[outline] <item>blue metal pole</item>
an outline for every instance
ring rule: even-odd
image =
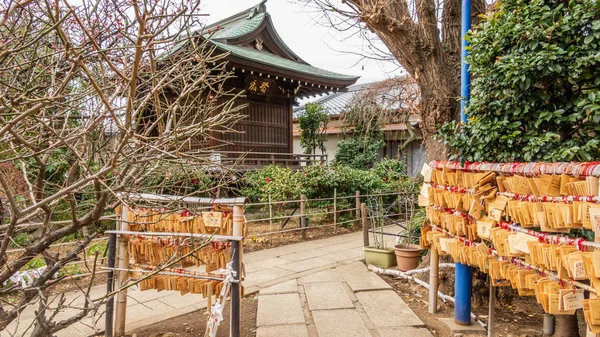
[[[466,57],[468,54],[467,48],[468,44],[466,38],[467,33],[471,26],[471,0],[462,0],[462,19],[461,42],[461,96],[462,98],[460,104],[461,122],[466,122],[467,120],[465,112],[465,108],[470,96],[470,80],[469,67],[466,61]]]
[[[459,263],[455,263],[455,270],[455,318],[454,320],[457,325],[467,326],[471,324],[471,302],[472,280],[472,268],[467,265]]]
[[[455,270],[455,318],[454,320],[456,324],[465,326],[471,324],[471,302],[472,280],[472,267],[460,263],[456,263]],[[466,62],[466,57],[468,53],[467,49],[468,43],[465,38],[471,25],[471,0],[462,0],[461,58],[461,95],[462,97],[460,106],[461,122],[466,123],[467,120],[465,112],[465,108],[470,96],[469,92],[470,82],[469,68]]]

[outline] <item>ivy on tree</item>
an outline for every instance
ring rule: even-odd
[[[324,143],[327,139],[325,131],[329,117],[327,113],[327,109],[320,104],[315,102],[306,104],[304,111],[298,119],[301,132],[300,135],[300,144],[303,149],[305,154],[316,154],[316,150],[319,149],[324,154],[326,150]]]
[[[449,146],[451,159],[463,158],[469,161],[587,161],[600,159],[600,7],[597,0],[558,1],[554,0],[505,0],[498,3],[498,7],[479,25],[470,34],[470,54],[468,60],[472,74],[471,97],[466,110],[469,123],[463,124],[452,122],[441,126],[437,138]]]

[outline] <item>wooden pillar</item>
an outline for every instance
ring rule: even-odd
[[[438,289],[438,279],[439,261],[439,257],[438,252],[435,245],[431,245],[430,254],[430,263],[429,294],[429,313],[434,314],[437,312],[437,303],[438,295],[437,297]]]
[[[129,235],[120,234],[118,238],[119,242],[118,247],[118,267],[120,270],[117,277],[117,290],[124,286],[128,279],[129,259],[129,253],[128,249]],[[114,332],[116,336],[124,336],[126,327],[125,325],[126,319],[127,297],[127,289],[124,289],[116,295],[116,302],[115,327]],[[119,227],[121,231],[128,231],[130,218],[129,215],[129,209],[123,205],[121,211],[121,219]]]
[[[293,147],[293,118],[293,111],[294,95],[293,90],[290,90],[289,96],[290,94],[289,113],[289,119],[288,123],[289,133],[289,148],[288,146],[289,152],[287,153],[292,153],[294,152]]]
[[[300,222],[302,238],[304,240],[306,237],[306,207],[305,202],[306,198],[304,194],[301,195],[300,208]]]
[[[362,202],[361,207],[362,224],[363,232],[363,239],[364,247],[368,247],[369,245],[369,237],[368,228],[367,217],[366,204]]]
[[[272,233],[273,217],[273,216],[272,197],[270,193],[268,196],[269,204],[269,232]],[[272,245],[272,240],[273,234],[271,234],[269,235],[270,239],[270,245]]]
[[[334,233],[338,232],[337,231],[337,190],[338,189],[334,188],[333,207],[333,217]]]
[[[489,280],[489,301],[488,324],[488,337],[492,337],[494,336],[495,324],[495,304],[496,300],[495,293],[495,289],[494,285],[493,280],[490,275]]]
[[[357,221],[360,221],[361,218],[360,217],[361,212],[360,209],[361,208],[360,201],[360,191],[357,190],[356,192],[355,203],[355,217]]]
[[[232,282],[231,287],[231,292],[230,329],[230,337],[240,337],[241,309],[241,274],[242,270],[241,266],[243,257],[243,246],[242,241],[232,241],[232,249],[233,255],[232,264],[232,268],[235,273],[234,278],[237,282]],[[232,236],[243,236],[244,214],[244,206],[238,205],[233,207],[233,225]]]

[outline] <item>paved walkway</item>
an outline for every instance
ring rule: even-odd
[[[278,329],[287,328],[287,324],[296,324],[300,330],[304,325],[311,336],[317,336],[314,331],[316,326],[320,337],[337,336],[393,336],[394,325],[385,325],[376,318],[368,318],[384,308],[387,313],[392,301],[405,311],[407,307],[379,277],[367,271],[362,263],[353,264],[363,259],[362,231],[333,237],[244,254],[246,273],[244,284],[247,295],[261,291],[259,303],[259,336],[277,336]],[[143,292],[134,287],[128,291],[128,307],[126,319],[128,331],[163,320],[206,308],[206,301],[201,295],[189,294],[182,296],[177,292],[148,290]],[[87,318],[58,333],[57,336],[87,336],[104,329],[104,315]],[[5,331],[0,332],[0,337],[8,336],[16,331],[18,336],[30,334],[37,305],[27,308],[22,314],[18,324],[13,324]],[[65,305],[69,307],[58,314],[56,320],[68,318],[82,307],[84,300],[81,292],[65,293]],[[346,322],[340,325],[358,331],[352,334],[338,333],[334,326],[327,327],[327,322]],[[91,297],[98,298],[106,293],[104,284],[92,288]],[[264,320],[270,317],[288,317],[280,321]],[[392,316],[380,316],[391,320],[400,317],[398,312]],[[273,301],[280,294],[283,302]],[[281,303],[290,303],[290,306],[281,307]],[[49,306],[56,307],[57,300]],[[288,314],[287,309],[296,311]],[[415,321],[416,326],[423,324]]]
[[[362,242],[362,232],[333,237],[244,254],[246,273],[244,284],[247,294],[253,294],[262,289],[284,281],[290,280],[358,260],[363,259]],[[201,295],[189,294],[182,296],[177,292],[169,291],[158,292],[154,290],[140,291],[135,287],[128,291],[127,330],[132,330],[143,326],[198,310],[206,307],[206,301]],[[104,331],[104,316],[96,316],[87,318],[56,334],[58,336],[88,336],[97,331]],[[17,336],[26,335],[30,333],[37,308],[37,304],[27,308],[21,315],[18,326],[15,322],[4,331],[0,331],[0,337],[9,336],[15,332]],[[69,318],[73,313],[78,312],[84,302],[84,298],[81,292],[66,293],[64,305],[70,307],[60,312],[57,316],[57,320]],[[105,285],[101,285],[91,288],[91,298],[98,298],[106,294]],[[57,307],[57,300],[50,304],[51,308]]]
[[[296,337],[390,337],[403,336],[428,337],[432,336],[421,321],[388,284],[375,274],[368,271],[362,262],[353,262],[292,279],[261,290],[258,301],[257,326],[257,337],[277,337],[281,336]]]

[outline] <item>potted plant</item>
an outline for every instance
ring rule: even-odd
[[[421,247],[417,244],[420,230],[426,220],[426,214],[424,209],[420,209],[415,212],[411,218],[406,224],[403,237],[398,237],[397,243],[395,246],[395,252],[397,265],[397,269],[401,271],[406,271],[415,269],[418,266],[422,251]]]
[[[382,202],[375,202],[374,209],[376,210],[372,217],[373,221],[371,223],[372,235],[374,244],[364,248],[366,264],[370,264],[382,268],[389,268],[396,265],[396,260],[394,250],[386,247],[386,244],[384,234],[385,217]]]

